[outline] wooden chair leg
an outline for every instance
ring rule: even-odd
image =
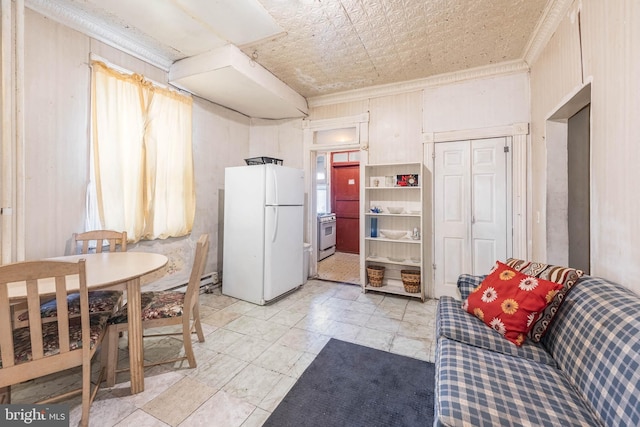
[[[118,329],[117,325],[110,325],[107,330],[107,335],[104,340],[106,343],[105,353],[103,356],[103,366],[106,372],[106,383],[108,387],[114,386],[116,381],[116,374],[119,351],[118,344],[120,331]]]
[[[194,325],[198,338],[199,342],[203,342],[205,341],[203,332],[201,324],[199,311],[199,307],[196,305],[194,308],[193,312],[194,320]]]
[[[11,386],[0,387],[0,404],[10,404],[11,402]]]

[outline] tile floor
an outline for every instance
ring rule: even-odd
[[[116,387],[100,389],[91,409],[91,426],[244,426],[260,426],[331,337],[433,362],[435,352],[434,321],[437,302],[431,299],[422,304],[419,300],[370,292],[364,294],[358,286],[310,279],[304,286],[286,297],[268,306],[258,306],[222,295],[219,288],[201,295],[202,318],[206,342],[194,344],[199,367],[190,370],[185,362],[145,369],[145,392],[131,396],[126,372],[119,375]],[[51,392],[77,387],[79,370],[72,371],[12,387],[13,403],[30,402]],[[181,351],[181,340],[171,337],[145,340],[145,359],[152,361]],[[71,405],[71,425],[77,425],[81,400],[77,397],[64,402]],[[127,364],[126,334],[120,342],[120,363]]]
[[[360,283],[360,262],[359,255],[349,253],[337,252],[332,255],[318,262],[318,278],[324,280],[328,280],[349,283],[358,285]]]

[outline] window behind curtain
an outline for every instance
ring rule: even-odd
[[[88,194],[88,228],[102,228],[126,231],[131,241],[182,236],[191,232],[195,211],[195,193],[193,169],[191,121],[192,98],[153,85],[141,76],[123,74],[109,68],[104,63],[93,61],[92,66],[92,179]]]

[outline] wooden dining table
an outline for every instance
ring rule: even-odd
[[[161,254],[142,252],[110,252],[107,253],[83,254],[57,257],[47,259],[69,262],[85,259],[87,287],[89,291],[110,288],[125,288],[127,293],[129,354],[130,360],[131,394],[144,392],[144,357],[143,334],[141,315],[141,277],[160,269],[167,264],[168,258]],[[18,301],[27,297],[26,284],[22,282],[9,283],[9,299]],[[55,285],[52,280],[51,283],[42,283],[38,290],[41,296],[51,295],[55,294]],[[68,289],[72,291],[79,287],[70,280]]]

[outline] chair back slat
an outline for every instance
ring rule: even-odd
[[[89,252],[91,243],[95,241],[95,249],[96,253],[102,253],[103,249],[104,241],[107,241],[109,245],[109,252],[116,252],[118,249],[122,252],[126,252],[127,248],[127,235],[126,231],[121,232],[113,230],[93,230],[82,233],[74,233],[72,237],[72,253],[78,251],[78,245],[80,244],[80,253],[85,254]]]
[[[14,351],[11,320],[11,306],[8,294],[8,288],[5,284],[1,284],[5,286],[0,286],[0,353],[2,364],[5,367],[14,365]]]
[[[59,344],[60,352],[63,353],[69,351],[70,347],[69,329],[69,325],[67,293],[66,277],[56,277],[56,295],[57,317],[58,326]]]
[[[38,281],[35,279],[30,279],[26,281],[27,291],[27,301],[29,316],[30,319],[40,319],[40,296],[38,290]],[[30,322],[29,325],[30,330],[31,348],[33,359],[39,359],[43,357],[42,326],[41,322]]]

